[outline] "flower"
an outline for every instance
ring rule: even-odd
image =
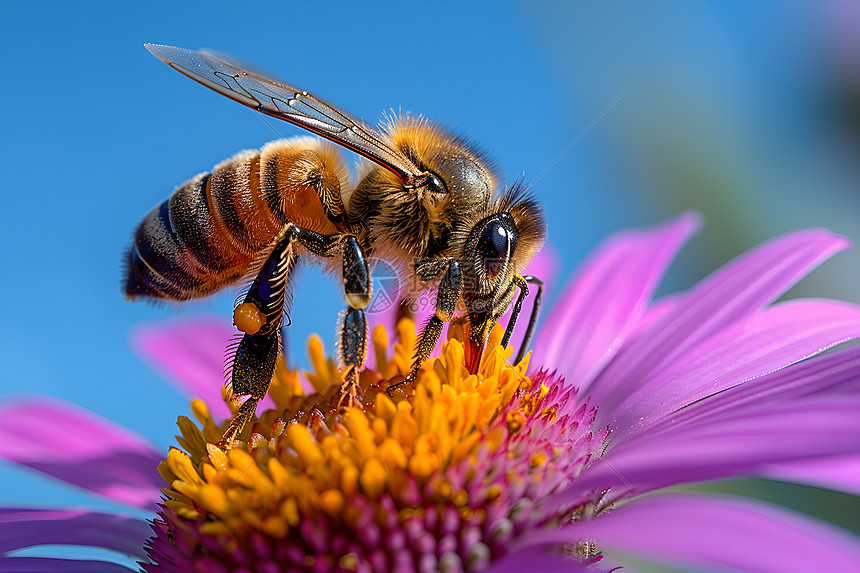
[[[603,244],[572,280],[539,333],[531,359],[511,366],[500,348],[486,357],[478,376],[464,376],[458,329],[452,328],[439,356],[426,364],[410,396],[379,393],[388,379],[404,372],[415,331],[402,322],[394,349],[375,330],[375,370],[362,373],[366,408],[349,410],[343,417],[306,403],[327,404],[328,395],[304,395],[298,374],[281,368],[270,397],[238,447],[225,454],[207,443],[217,441],[225,403],[210,391],[191,406],[200,426],[180,417],[180,449],[172,449],[159,470],[170,486],[148,548],[147,570],[371,570],[410,564],[414,567],[495,571],[608,569],[612,566],[601,554],[632,555],[675,566],[752,571],[852,570],[860,560],[858,539],[830,525],[747,499],[651,493],[676,484],[746,475],[783,477],[860,493],[860,476],[842,471],[860,459],[860,346],[826,351],[860,334],[860,309],[850,304],[827,300],[775,301],[806,273],[849,243],[820,229],[776,238],[732,262],[686,292],[651,301],[666,266],[697,225],[695,216],[685,215],[655,228],[621,233]],[[59,407],[37,421],[23,415],[34,403],[4,406],[0,455],[120,500],[145,505],[156,501],[152,478],[137,463],[158,456],[125,430]],[[199,354],[204,337],[221,338],[210,324],[148,331],[142,344],[162,367],[210,384],[219,363]],[[22,530],[11,549],[63,538],[23,511],[4,521],[0,533]],[[87,516],[99,535],[114,532],[102,545],[125,552],[141,532],[123,533],[104,518]],[[334,365],[312,340],[314,371],[307,380],[318,391],[337,378]],[[75,444],[93,441],[101,434],[103,456]],[[82,531],[73,543],[98,544],[98,535]],[[97,479],[74,469],[85,466],[105,469]],[[201,360],[200,368],[188,368],[191,354]],[[117,488],[131,476],[136,485]]]
[[[512,349],[487,355],[477,375],[469,375],[465,365],[462,328],[452,328],[439,356],[425,365],[408,395],[401,391],[390,400],[378,375],[365,370],[363,407],[337,412],[339,374],[324,356],[318,339],[311,342],[312,363],[322,366],[309,377],[315,392],[303,394],[297,372],[282,370],[269,392],[276,404],[241,434],[245,442],[224,453],[216,445],[229,423],[215,423],[203,402],[195,401],[192,408],[202,428],[180,418],[182,451],[173,448],[159,469],[170,489],[149,550],[153,565],[144,566],[147,571],[196,571],[201,562],[218,564],[226,570],[279,571],[288,569],[378,571],[483,570],[505,553],[521,533],[543,527],[554,529],[570,508],[548,517],[541,515],[540,502],[576,477],[606,447],[607,428],[592,430],[594,409],[575,400],[575,390],[554,377],[539,373],[533,380],[524,375],[527,363],[508,365]],[[377,365],[387,378],[407,375],[416,338],[411,320],[399,322],[400,340],[391,359],[386,358],[386,328],[380,324],[375,332]],[[492,347],[498,346],[503,332],[497,326]]]

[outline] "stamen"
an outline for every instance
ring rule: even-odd
[[[394,569],[404,566],[480,570],[507,551],[519,532],[556,524],[576,513],[569,508],[555,517],[535,510],[549,494],[573,480],[604,449],[607,433],[590,429],[595,412],[571,399],[574,390],[542,372],[531,379],[525,375],[528,360],[510,366],[510,349],[500,348],[501,327],[490,333],[487,356],[476,375],[469,374],[464,363],[463,326],[452,325],[439,357],[428,361],[408,389],[391,399],[384,389],[409,369],[416,334],[411,320],[400,321],[393,357],[387,357],[388,337],[382,326],[374,331],[377,370],[360,373],[362,402],[341,412],[336,408],[338,383],[342,376],[316,336],[308,344],[313,371],[306,376],[317,393],[305,395],[297,373],[280,363],[270,391],[276,405],[246,425],[232,449],[226,452],[213,445],[223,432],[204,403],[195,400],[191,408],[201,428],[184,418],[180,422],[182,451],[173,448],[159,469],[168,486],[162,517],[155,523],[170,533],[152,539],[150,556],[161,556],[167,570],[190,571],[215,559],[224,571],[345,569],[349,570]],[[578,429],[574,434],[552,428],[560,424]],[[149,572],[162,570],[158,564],[147,566]]]

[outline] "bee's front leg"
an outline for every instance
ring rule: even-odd
[[[389,397],[395,388],[414,380],[423,362],[429,357],[436,345],[441,334],[444,324],[452,319],[463,290],[463,280],[459,262],[454,259],[427,259],[420,261],[416,264],[416,272],[422,280],[431,280],[444,272],[437,291],[436,310],[424,329],[416,347],[413,365],[407,378],[403,381],[388,387]]]
[[[532,309],[526,331],[515,359],[515,363],[519,363],[523,358],[530,344],[538,319],[541,307],[544,284],[542,280],[536,277],[529,275],[520,276],[516,275],[515,282],[520,289],[520,293],[513,311],[502,342],[502,346],[507,346],[509,341],[522,306],[522,302],[529,293],[526,282],[537,286],[537,292],[533,304]]]

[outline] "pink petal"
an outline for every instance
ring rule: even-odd
[[[30,397],[0,404],[0,433],[4,438],[0,443],[0,458],[34,469],[118,502],[151,510],[159,499],[159,488],[164,485],[156,469],[163,457],[150,442],[130,430],[67,402],[45,397]]]
[[[620,232],[604,242],[588,260],[562,293],[559,304],[553,311],[541,331],[536,344],[533,362],[534,366],[558,370],[573,384],[585,390],[596,373],[609,362],[640,320],[666,268],[679,249],[700,224],[700,217],[692,213],[685,213],[659,226],[650,229]]]
[[[133,345],[140,355],[157,371],[176,386],[179,391],[190,398],[195,397],[204,400],[216,419],[230,417],[230,411],[222,398],[221,390],[225,380],[224,367],[227,346],[238,332],[223,319],[210,317],[199,317],[185,320],[141,326],[133,333]]]
[[[746,475],[756,475],[769,464],[806,458],[814,458],[860,452],[860,395],[819,395],[800,400],[771,402],[766,401],[719,416],[685,424],[682,431],[661,433],[631,440],[609,450],[602,459],[596,461],[580,475],[573,486],[558,496],[558,503],[576,499],[581,492],[596,488],[614,488],[614,495],[639,494],[676,484]]]
[[[762,376],[819,353],[847,340],[860,336],[860,307],[834,301],[803,300],[783,303],[762,311],[723,330],[675,359],[674,363],[663,371],[640,384],[614,410],[599,403],[598,425],[614,419],[613,440],[617,442],[648,427],[679,409],[706,397]]]
[[[546,559],[546,567],[557,567],[559,563],[565,563],[567,568],[557,569],[561,571],[572,571],[568,567],[578,566],[573,571],[587,571],[595,573],[615,573],[622,570],[626,573],[636,573],[637,570],[625,565],[621,566],[617,561],[605,555],[600,555],[589,563],[562,561],[558,559],[558,551],[567,545],[582,541],[594,541],[588,530],[583,528],[588,525],[582,521],[553,528],[535,528],[525,531],[514,540],[507,555],[494,563],[490,570],[494,573],[501,571],[518,572],[531,569],[528,564],[535,563],[534,559]],[[545,571],[544,567],[536,567],[535,571]]]
[[[860,497],[860,452],[846,455],[792,461],[766,465],[761,473],[762,476],[777,480],[788,481],[849,493]]]
[[[777,400],[802,400],[811,395],[825,393],[829,395],[844,393],[855,395],[860,391],[860,345],[815,357],[770,374],[749,383],[739,385],[724,391],[714,393],[705,398],[673,412],[662,420],[649,426],[644,432],[649,436],[662,432],[685,432],[687,422],[699,423],[722,416],[724,412],[738,412],[740,408]]]
[[[829,257],[850,245],[847,239],[822,230],[808,230],[785,235],[763,244],[732,261],[701,282],[680,300],[659,320],[637,333],[598,377],[590,389],[594,401],[605,409],[613,409],[643,383],[664,368],[672,365],[677,358],[697,344],[776,299],[801,278]]]
[[[525,571],[531,571],[544,573],[597,573],[609,570],[603,567],[587,567],[570,558],[564,558],[559,555],[562,542],[550,543],[541,545],[535,544],[513,552],[499,560],[494,561],[486,573],[521,573]]]
[[[88,546],[109,549],[117,552],[145,558],[144,543],[153,533],[145,521],[128,517],[75,509],[44,509],[0,508],[0,554],[28,547],[50,545]]]
[[[90,573],[128,573],[132,570],[115,563],[103,561],[49,558],[43,557],[6,557],[0,556],[0,571],[7,573],[79,573],[83,572]]]
[[[643,331],[651,327],[653,324],[662,319],[676,308],[679,303],[683,301],[685,293],[681,292],[664,296],[652,302],[645,312],[643,317],[639,320],[630,338],[637,336]]]
[[[599,548],[647,558],[672,566],[683,565],[697,570],[706,569],[756,572],[807,573],[813,571],[847,572],[860,570],[860,539],[832,525],[778,507],[727,497],[718,498],[688,495],[647,496],[581,525],[579,529],[595,539]]]

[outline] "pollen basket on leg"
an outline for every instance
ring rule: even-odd
[[[246,302],[237,306],[234,310],[234,314],[233,318],[234,324],[238,329],[246,334],[256,334],[266,322],[266,317],[254,303]]]

